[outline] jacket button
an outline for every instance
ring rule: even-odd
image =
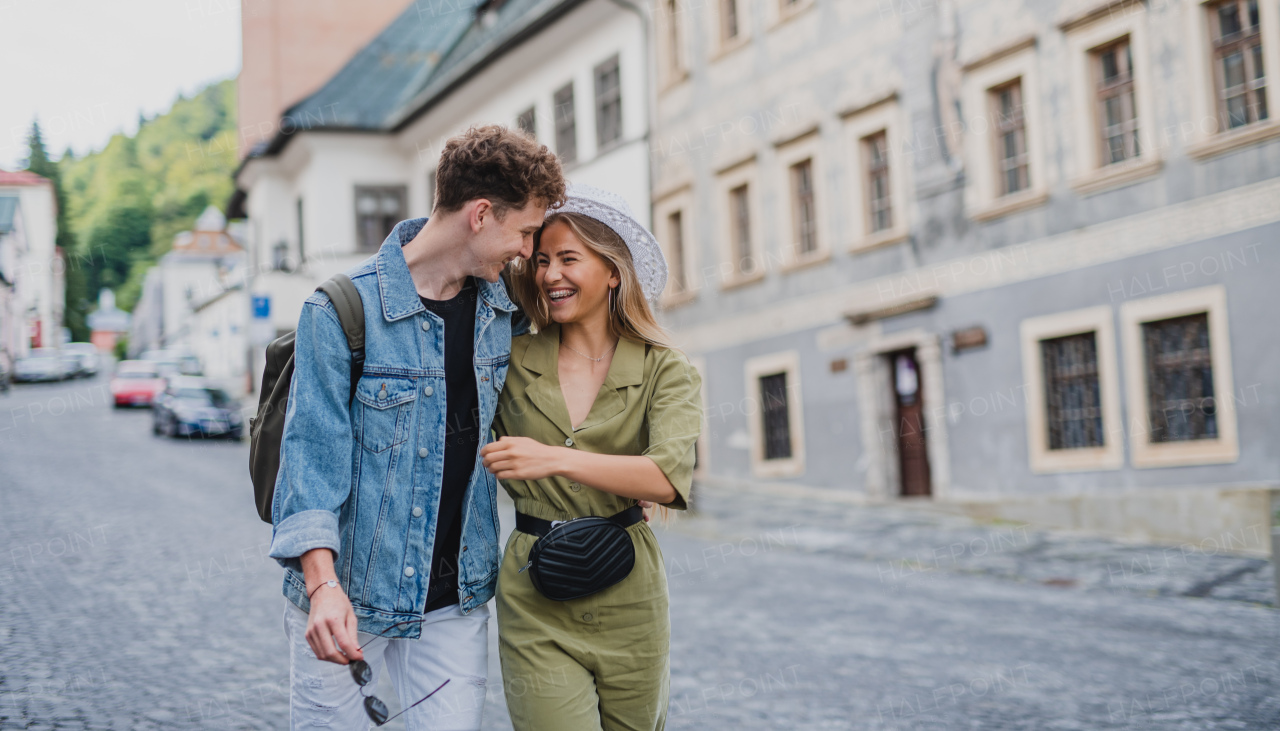
[[[593,620],[593,615],[590,613],[586,613],[582,615],[582,617],[583,621],[590,622]]]
[[[430,321],[424,318],[421,323],[421,329],[424,331],[429,331],[431,327]]]
[[[413,517],[421,517],[423,513],[422,507],[414,507],[412,510]]]
[[[415,573],[414,567],[406,567],[404,570],[404,575],[407,577],[412,577]]]
[[[574,492],[579,492],[581,489],[581,485],[575,482],[576,483],[570,483],[570,489]]]
[[[421,458],[425,458],[428,456],[429,452],[427,448],[423,447],[418,450],[418,456]]]
[[[378,392],[377,397],[378,401],[385,401],[387,397],[387,393],[385,389]]]
[[[424,395],[427,397],[431,397],[433,394],[433,388],[430,386],[426,386],[423,390]]]
[[[574,443],[574,441],[571,437],[566,439],[564,443],[566,447],[572,447]]]

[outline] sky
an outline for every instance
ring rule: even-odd
[[[167,110],[180,92],[189,97],[207,84],[236,75],[241,63],[240,0],[0,0],[0,133],[0,170],[20,169],[27,154],[26,137],[33,119],[39,118],[48,152],[56,159],[69,145],[78,156],[103,147],[115,132],[135,133],[139,111],[149,117]]]

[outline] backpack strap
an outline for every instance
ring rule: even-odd
[[[362,375],[365,358],[365,323],[363,303],[358,291],[349,277],[340,272],[316,288],[327,295],[333,304],[346,338],[352,357],[352,363],[349,402],[353,400],[359,379]]]

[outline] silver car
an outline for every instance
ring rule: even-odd
[[[33,350],[30,356],[17,360],[14,367],[13,380],[17,382],[39,382],[60,381],[68,378],[68,370],[59,352],[54,349],[42,349]]]
[[[97,347],[91,343],[83,342],[74,342],[63,345],[63,351],[75,354],[79,359],[78,375],[89,377],[96,375],[100,371],[101,359]]]

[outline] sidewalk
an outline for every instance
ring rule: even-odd
[[[670,529],[717,542],[724,554],[766,549],[774,536],[778,545],[874,562],[882,582],[899,588],[953,574],[984,575],[1017,582],[1031,582],[1078,591],[1135,592],[1143,595],[1197,597],[1276,606],[1274,573],[1270,560],[1231,554],[1225,548],[1243,543],[1243,535],[1222,535],[1178,546],[1127,543],[1119,540],[1049,531],[1010,522],[983,522],[917,506],[857,504],[699,484],[695,491],[694,513],[673,519]],[[673,579],[679,567],[668,567]]]

